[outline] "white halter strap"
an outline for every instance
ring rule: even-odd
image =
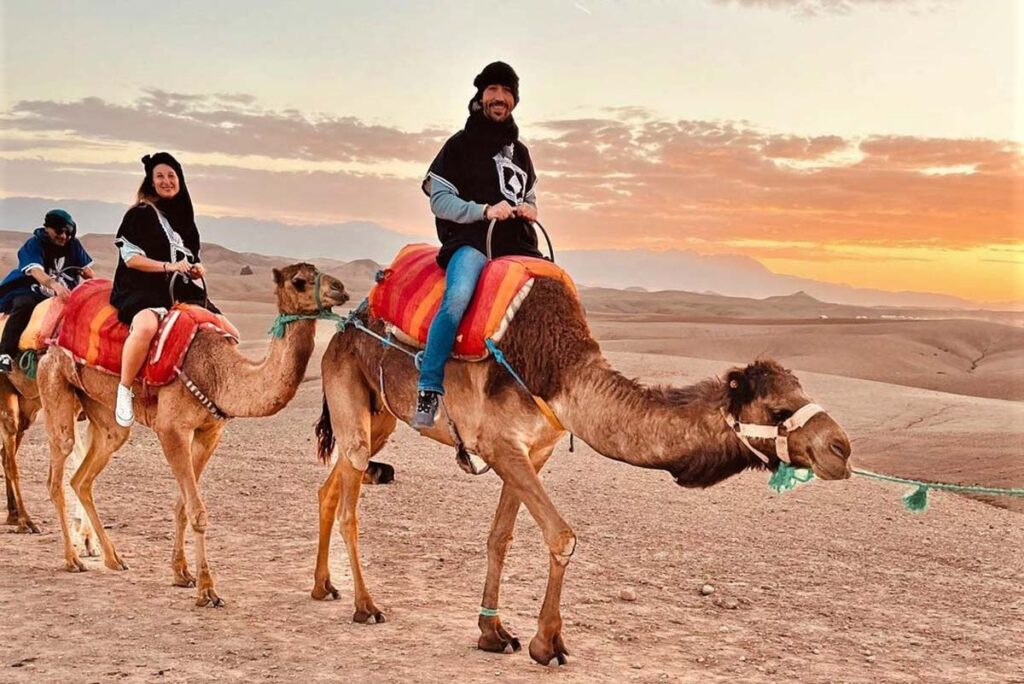
[[[818,405],[810,403],[800,408],[787,419],[779,425],[765,425],[742,423],[732,414],[725,414],[727,423],[744,445],[761,460],[766,464],[770,463],[770,458],[750,443],[749,439],[774,439],[776,443],[776,453],[779,459],[786,463],[790,463],[788,444],[788,437],[790,433],[804,426],[811,418],[819,413],[825,413],[824,409]]]

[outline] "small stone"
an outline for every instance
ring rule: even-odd
[[[623,601],[632,602],[637,601],[637,596],[636,592],[632,589],[627,588],[621,590],[619,594],[619,599]]]
[[[876,657],[874,655],[870,655],[865,658],[865,660],[869,663],[873,663],[876,661]]]
[[[700,588],[700,593],[705,596],[712,595],[715,591],[715,587],[710,584],[705,584]]]
[[[747,656],[746,655],[742,655],[738,658],[741,662],[745,662],[747,660]]]

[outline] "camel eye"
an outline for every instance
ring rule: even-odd
[[[781,409],[777,410],[773,410],[770,412],[773,422],[777,423],[781,423],[783,422],[793,415],[793,411],[786,409]]]
[[[295,288],[298,292],[304,292],[307,282],[304,278],[300,277],[294,277],[291,282]]]

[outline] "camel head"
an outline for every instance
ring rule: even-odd
[[[732,369],[725,378],[729,414],[745,425],[754,426],[779,427],[779,433],[787,448],[789,461],[794,467],[811,469],[818,478],[829,480],[849,478],[851,473],[849,461],[851,446],[846,433],[831,416],[814,406],[795,376],[773,360],[759,360],[743,368]],[[778,439],[753,437],[748,441],[771,460],[769,467],[773,469],[779,465]],[[809,407],[795,417],[798,424],[806,414],[811,416],[802,426],[792,427],[794,415],[804,407]],[[790,421],[789,429],[783,425]]]
[[[307,263],[298,263],[279,269],[273,269],[279,311],[283,314],[314,314],[320,310],[345,303],[349,298],[341,281],[329,275],[320,273],[315,266]]]

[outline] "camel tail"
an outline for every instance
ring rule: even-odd
[[[317,444],[317,454],[319,459],[326,464],[330,464],[331,460],[331,456],[336,444],[332,426],[330,412],[326,398],[324,394],[322,412],[320,417],[315,426],[315,433]]]

